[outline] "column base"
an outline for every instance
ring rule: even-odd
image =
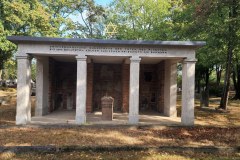
[[[27,117],[28,116],[18,115],[16,117],[16,125],[25,125],[30,122]]]
[[[40,117],[48,114],[49,112],[48,113],[48,108],[44,107],[46,108],[40,109],[36,108],[35,111],[35,115],[36,117]]]
[[[177,110],[172,111],[174,110],[170,111],[170,113],[168,112],[164,113],[165,116],[170,117],[177,117]]]
[[[129,124],[138,124],[139,120],[139,115],[129,115]]]
[[[76,122],[76,124],[82,124],[86,123],[86,115],[80,115],[76,116],[75,120]]]
[[[194,126],[194,119],[190,118],[192,119],[188,118],[189,119],[183,118],[181,116],[181,124],[184,126]]]

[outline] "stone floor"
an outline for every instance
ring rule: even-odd
[[[40,117],[32,117],[31,122],[31,124],[59,124],[75,124],[75,111],[63,110],[59,110],[51,113],[47,115]],[[179,117],[166,117],[156,112],[142,112],[144,113],[140,113],[139,120],[139,125],[155,125],[172,126],[176,126],[181,125],[181,118]],[[88,113],[87,116],[87,120],[86,125],[94,125],[98,124],[111,125],[127,125],[128,123],[128,113],[114,113],[113,116],[113,121],[103,121],[101,118],[102,113],[100,112],[96,112],[92,113]]]

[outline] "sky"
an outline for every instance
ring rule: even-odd
[[[95,0],[96,3],[100,5],[106,6],[107,5],[114,0]]]
[[[109,5],[113,0],[94,0],[96,4],[100,5],[105,6]],[[81,20],[81,19],[80,15],[70,15],[70,18],[75,22],[79,21],[79,22],[83,23]],[[84,14],[83,16],[85,16]]]

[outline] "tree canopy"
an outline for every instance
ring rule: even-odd
[[[16,49],[15,45],[6,40],[6,36],[11,35],[41,36],[56,37],[89,38],[108,38],[105,34],[105,27],[110,22],[117,26],[117,34],[113,38],[125,40],[135,39],[136,40],[203,40],[207,42],[206,46],[198,50],[197,55],[198,61],[196,69],[196,80],[198,88],[203,87],[206,92],[209,92],[210,75],[216,72],[216,84],[220,89],[222,84],[223,88],[223,93],[221,107],[226,109],[226,96],[230,83],[231,76],[236,93],[235,98],[240,99],[240,50],[240,45],[239,41],[240,31],[239,25],[240,21],[240,1],[236,0],[113,0],[109,6],[102,6],[95,3],[94,0],[28,0],[0,0],[0,71],[9,64],[11,59]],[[225,82],[221,83],[222,73],[225,73]]]

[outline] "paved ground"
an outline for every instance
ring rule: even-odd
[[[51,113],[42,117],[32,117],[31,125],[32,124],[75,124],[75,111],[62,110],[58,110]],[[180,117],[166,117],[157,113],[153,112],[147,112],[143,113],[140,114],[140,120],[139,124],[142,125],[150,125],[155,124],[159,125],[172,126],[181,125],[181,121]],[[116,125],[116,124],[121,125],[127,125],[128,123],[128,114],[126,113],[114,113],[113,116],[113,121],[103,121],[101,118],[102,113],[100,112],[93,112],[95,113],[91,113],[87,114],[87,120],[86,125],[97,124]]]

